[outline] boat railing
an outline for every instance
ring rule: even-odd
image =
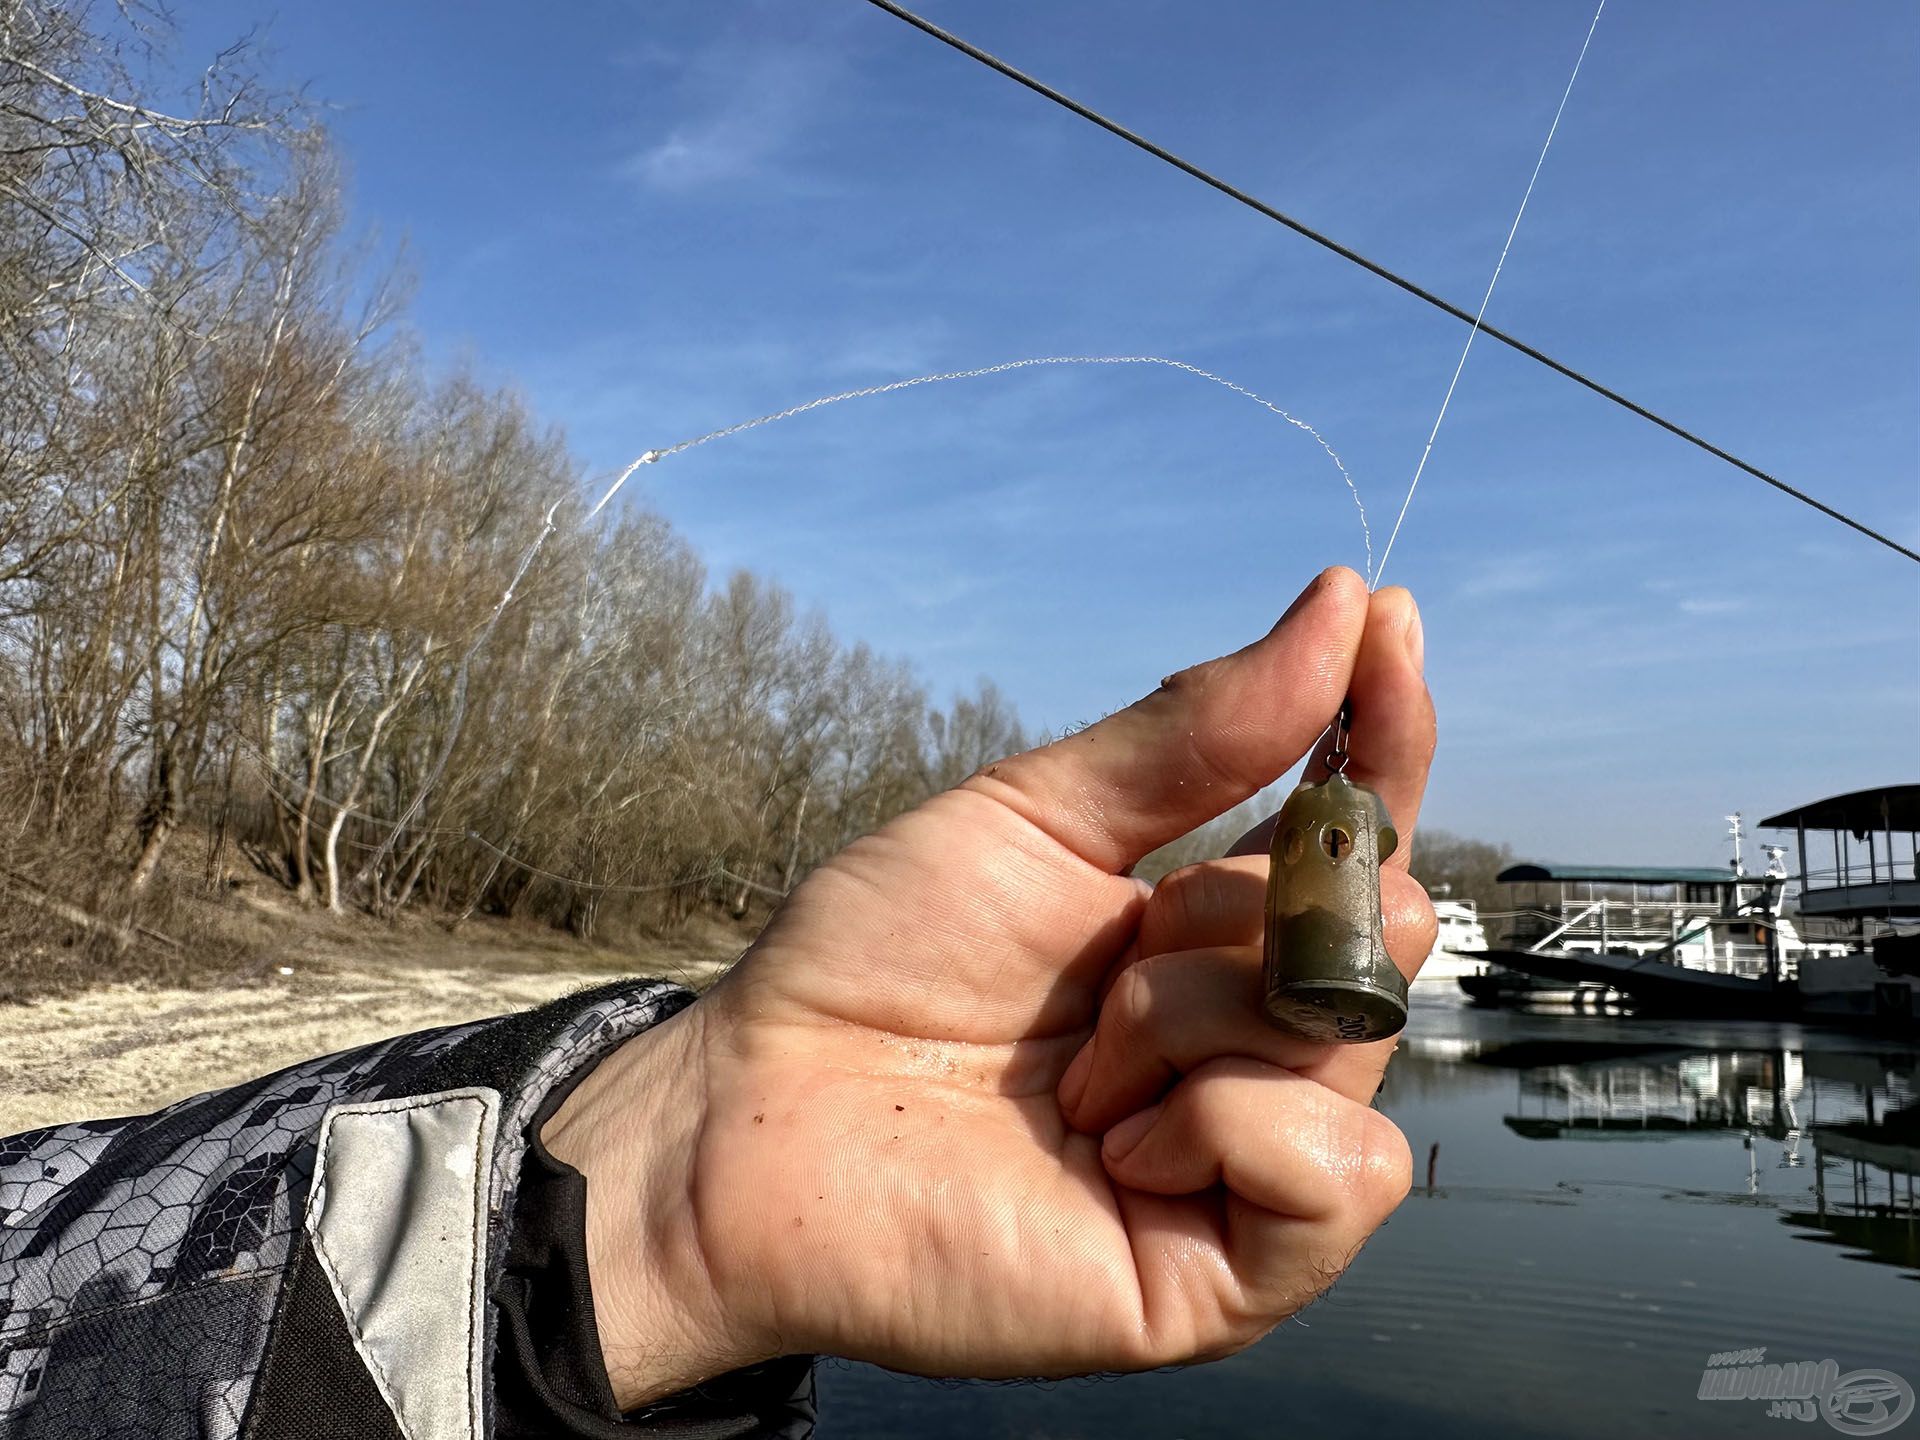
[[[1553,948],[1570,951],[1631,953],[1700,970],[1749,978],[1766,978],[1771,963],[1778,963],[1782,977],[1791,978],[1797,969],[1793,949],[1783,946],[1777,957],[1772,957],[1764,940],[1739,938],[1723,933],[1728,928],[1766,922],[1765,912],[1728,915],[1715,905],[1701,903],[1652,906],[1611,898],[1598,899],[1579,906],[1526,908],[1481,914],[1482,923],[1503,933],[1509,946],[1538,952]]]
[[[1764,978],[1768,972],[1768,950],[1764,944],[1724,940],[1679,951],[1671,944],[1634,943],[1613,939],[1604,949],[1610,953],[1636,953],[1648,959],[1685,965],[1688,969],[1753,978]],[[1603,953],[1603,948],[1595,937],[1564,942],[1562,948],[1570,952]],[[1791,978],[1797,966],[1791,957],[1781,956],[1782,976]]]
[[[1557,907],[1526,907],[1500,912],[1482,912],[1480,919],[1484,925],[1501,927],[1511,943],[1528,948],[1541,949],[1569,935],[1599,935],[1623,940],[1673,942],[1714,922],[1742,918],[1725,916],[1719,906],[1703,903],[1650,905],[1625,899],[1600,898],[1580,905]]]
[[[1794,1100],[1799,1088],[1779,1081],[1769,1084],[1747,1082],[1737,1073],[1724,1074],[1717,1066],[1697,1067],[1692,1064],[1624,1063],[1595,1067],[1567,1064],[1523,1073],[1519,1088],[1521,1102],[1537,1101],[1543,1117],[1556,1110],[1569,1121],[1585,1121],[1626,1128],[1676,1122],[1706,1128],[1752,1125],[1799,1129]]]
[[[1543,1116],[1557,1109],[1568,1121],[1584,1120],[1626,1126],[1665,1121],[1691,1125],[1724,1123],[1717,1105],[1670,1070],[1642,1066],[1610,1069],[1597,1074],[1583,1073],[1578,1067],[1562,1066],[1522,1075],[1519,1092],[1522,1102],[1538,1101]]]
[[[1752,979],[1765,979],[1769,974],[1769,956],[1766,946],[1744,942],[1723,941],[1703,952],[1689,952],[1685,958],[1688,969]],[[1793,979],[1797,972],[1797,965],[1792,957],[1782,956],[1779,961],[1781,978]]]
[[[1531,944],[1528,948],[1534,950],[1543,950],[1568,933],[1574,930],[1583,922],[1597,913],[1604,917],[1606,905],[1606,901],[1598,901],[1588,905],[1585,909],[1566,919]]]
[[[1866,861],[1803,872],[1804,890],[1821,890],[1880,885],[1920,878],[1920,861],[1898,857],[1879,856]]]

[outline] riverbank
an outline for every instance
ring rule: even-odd
[[[524,1009],[621,975],[663,975],[702,989],[722,973],[747,942],[737,930],[720,924],[694,924],[684,935],[616,951],[502,925],[476,923],[450,935],[431,923],[384,926],[343,919],[331,925],[308,921],[294,941],[230,977],[191,987],[116,982],[25,1004],[0,1005],[0,1135],[85,1118],[144,1112],[196,1093],[233,1084],[297,1061],[410,1031]]]

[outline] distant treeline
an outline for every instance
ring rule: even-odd
[[[716,585],[665,521],[634,508],[585,526],[584,476],[563,442],[510,394],[426,374],[407,340],[398,287],[341,241],[340,186],[324,135],[305,106],[254,83],[239,52],[221,57],[185,108],[141,98],[162,20],[134,9],[0,0],[0,795],[0,892],[33,900],[9,915],[113,914],[122,934],[159,892],[218,881],[238,850],[318,906],[533,914],[586,936],[612,904],[668,921],[703,903],[743,910],[863,832],[1024,741],[1017,719],[991,686],[939,710],[905,666],[840,642],[774,583],[743,571]],[[503,604],[512,578],[550,518],[552,534]]]
[[[1470,900],[1486,911],[1504,910],[1512,903],[1494,877],[1515,861],[1514,851],[1505,843],[1491,843],[1422,825],[1413,843],[1409,865],[1411,873],[1437,899]],[[1277,807],[1278,799],[1259,796],[1148,856],[1134,872],[1155,882],[1180,866],[1217,858]]]
[[[1474,901],[1482,911],[1502,911],[1512,906],[1512,898],[1496,880],[1496,876],[1517,859],[1510,845],[1479,840],[1428,827],[1420,832],[1413,849],[1410,871],[1435,897]]]

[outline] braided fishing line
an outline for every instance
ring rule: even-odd
[[[1318,429],[1275,402],[1223,376],[1187,362],[1151,355],[1030,357],[972,369],[928,374],[831,394],[747,420],[731,424],[662,449],[646,451],[626,467],[585,517],[589,521],[600,513],[638,469],[696,447],[843,402],[879,396],[923,386],[986,377],[1043,366],[1122,365],[1162,367],[1203,379],[1261,406],[1311,437],[1336,468],[1356,507],[1366,553],[1366,573],[1371,579],[1374,569],[1370,524],[1359,489],[1345,462]]]
[[[712,430],[664,447],[643,452],[620,472],[581,519],[583,527],[600,515],[639,469],[695,448],[848,401],[871,398],[936,384],[975,379],[1049,366],[1147,366],[1167,369],[1204,380],[1262,407],[1310,437],[1336,469],[1355,506],[1366,556],[1366,572],[1371,581],[1374,565],[1370,525],[1361,493],[1346,463],[1318,429],[1270,399],[1219,374],[1187,362],[1151,355],[1029,357],[965,370],[925,374],[826,395]],[[317,794],[315,798],[332,808],[385,831],[377,844],[361,847],[369,852],[350,884],[356,888],[370,885],[405,833],[416,839],[428,834],[452,836],[481,845],[505,863],[576,888],[612,892],[637,893],[672,888],[684,880],[644,886],[607,885],[556,874],[524,861],[475,831],[415,825],[457,745],[465,714],[469,671],[548,539],[559,530],[564,496],[548,506],[533,539],[519,559],[508,584],[461,655],[456,667],[450,716],[444,737],[418,787],[397,821],[385,821]],[[272,773],[293,781],[265,755],[255,756]]]

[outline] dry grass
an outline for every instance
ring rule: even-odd
[[[0,962],[0,1019],[0,1134],[88,1117],[141,1112],[308,1058],[403,1032],[522,1009],[620,975],[664,975],[703,989],[735,959],[750,937],[734,926],[699,918],[673,937],[634,940],[617,948],[584,944],[550,929],[475,918],[451,933],[435,920],[410,915],[392,923],[305,908],[268,883],[251,883],[217,903],[195,901],[168,906],[169,934],[183,943],[179,952],[148,943],[103,960],[100,944],[83,936],[47,939]]]
[[[135,909],[124,899],[125,867],[110,857],[65,856],[46,857],[29,869],[0,863],[0,1006],[78,995],[108,984],[216,991],[291,967],[458,968],[480,960],[491,967],[531,973],[556,968],[608,975],[624,973],[636,954],[667,970],[681,959],[705,967],[717,952],[744,949],[752,930],[703,915],[667,934],[609,925],[596,943],[583,943],[539,920],[519,923],[478,915],[449,931],[441,915],[411,910],[388,922],[354,910],[339,914],[297,901],[288,890],[229,848],[216,892],[196,877],[163,870]],[[183,834],[176,849],[197,853],[206,843],[198,834]],[[86,924],[67,917],[75,911],[92,918]]]

